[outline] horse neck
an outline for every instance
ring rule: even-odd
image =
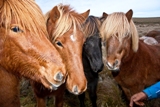
[[[145,74],[145,78],[142,78],[141,79],[141,81],[145,81],[145,86],[148,86],[160,79],[159,72],[156,71],[159,71],[160,53],[159,55],[160,49],[159,47],[155,45],[155,46],[148,45],[141,41],[139,41],[139,48],[136,53],[131,50],[127,59],[123,60],[123,62],[120,68],[120,72],[116,74],[113,75],[116,81],[118,81],[119,84],[125,87],[128,87],[129,81],[135,81],[135,76],[139,76],[142,75],[144,77],[144,73]],[[136,77],[139,79],[141,77]],[[153,76],[154,75],[156,76]]]
[[[133,50],[131,45],[130,47],[127,51],[126,55],[122,60],[123,63],[131,63],[132,61],[133,60],[137,58],[138,57],[140,56],[138,55],[145,54],[146,53],[147,55],[146,51],[148,47],[147,48],[146,44],[140,41],[138,43],[139,46],[137,47],[139,47],[137,51],[135,53]]]
[[[129,44],[125,49],[125,54],[121,61],[124,63],[128,63],[131,59],[132,61],[132,59],[135,54],[135,53],[132,48],[132,44],[131,40],[132,39],[128,40]]]
[[[131,49],[130,48],[125,58],[122,59],[122,62],[128,64],[126,63],[130,64],[135,61],[132,60],[138,60],[139,58],[143,59],[142,58],[145,60],[147,58],[156,58],[155,55],[154,57],[152,53],[155,52],[156,54],[159,50],[160,52],[160,48],[156,48],[160,46],[156,45],[158,46],[151,45],[148,45],[142,41],[139,41],[139,47],[137,51],[138,52],[135,52]]]

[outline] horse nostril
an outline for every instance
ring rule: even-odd
[[[60,72],[58,72],[54,77],[55,80],[61,82],[62,81],[64,77],[62,73]]]
[[[97,72],[97,68],[96,67],[92,70],[95,72]]]
[[[80,94],[78,92],[78,86],[76,85],[74,85],[72,90],[75,95],[76,95]]]
[[[108,61],[106,64],[107,67],[112,69],[113,67]]]
[[[115,66],[120,62],[117,60],[116,59],[113,65],[114,66]]]

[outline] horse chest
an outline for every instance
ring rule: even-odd
[[[132,84],[133,83],[133,79],[130,78],[126,76],[118,76],[116,77],[115,78],[115,79],[118,83],[119,84],[127,87],[129,85],[127,84]]]
[[[134,75],[130,72],[133,70],[121,70],[117,76],[113,78],[115,78],[115,79],[118,83],[120,85],[127,88],[133,87],[134,85],[138,83],[138,78],[137,80],[138,76],[136,79],[135,75]]]

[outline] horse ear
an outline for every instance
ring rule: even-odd
[[[56,6],[51,10],[50,14],[50,18],[54,23],[59,19],[60,15],[60,13],[57,6]]]
[[[88,18],[90,11],[90,9],[85,12],[80,14],[80,15],[84,17],[85,20],[84,21]]]
[[[3,0],[0,0],[0,9],[3,5]]]
[[[109,15],[107,13],[103,12],[102,18],[103,17],[105,18]]]
[[[130,21],[132,17],[133,13],[132,9],[131,9],[125,14],[129,22],[130,22]]]
[[[102,17],[100,17],[101,22],[103,22],[108,16],[108,14],[104,12],[103,11]]]

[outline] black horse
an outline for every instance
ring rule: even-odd
[[[84,31],[86,36],[87,34],[87,38],[83,46],[83,52],[82,54],[83,64],[85,75],[87,79],[88,83],[87,90],[89,94],[90,99],[92,104],[92,107],[97,107],[96,101],[97,99],[97,90],[98,78],[98,74],[101,70],[102,71],[104,64],[103,65],[102,54],[101,41],[99,29],[101,25],[101,20],[104,18],[93,17],[95,16],[89,16],[84,25]],[[78,97],[80,101],[80,107],[85,107],[85,102],[84,104],[85,97],[85,92],[78,96]]]

